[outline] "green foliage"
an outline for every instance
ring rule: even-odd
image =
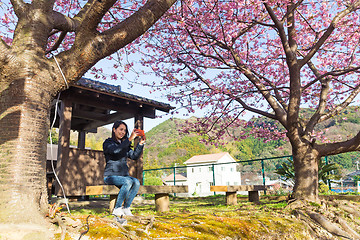
[[[293,161],[292,159],[288,159],[288,160],[283,162],[279,167],[278,165],[278,169],[276,169],[275,173],[279,175],[285,179],[285,180],[289,180],[293,182],[294,184],[295,174]]]
[[[332,173],[335,171],[339,168],[339,165],[335,163],[330,163],[326,164],[322,159],[319,162],[319,169],[318,174],[319,182],[321,182],[321,180],[324,184],[328,184],[330,182],[334,182],[334,180],[338,180],[342,177],[340,176]]]
[[[340,165],[344,168],[346,169],[350,169],[355,167],[354,165],[357,160],[360,160],[360,152],[347,152],[349,153],[344,153],[336,155],[330,156],[328,158],[329,162],[336,163]]]
[[[360,176],[359,175],[355,175],[354,177],[353,175],[354,182],[357,184],[358,181],[360,181]]]
[[[322,182],[320,182],[319,185],[319,193],[326,195],[330,195],[331,193],[329,186]]]
[[[321,183],[322,184],[327,184],[332,181],[342,178],[338,175],[332,173],[337,170],[339,167],[339,165],[334,163],[326,164],[324,160],[321,158],[318,165],[318,175],[319,187]],[[295,175],[293,159],[291,158],[283,162],[275,172],[276,173],[278,174],[286,180],[291,180],[294,184]]]
[[[161,178],[157,176],[152,176],[150,175],[144,178],[144,185],[154,185],[159,186],[163,184],[162,180]]]
[[[85,147],[89,148],[93,150],[103,150],[103,149],[102,145],[104,140],[102,139],[98,139],[93,135],[87,134],[86,138]]]
[[[54,144],[58,144],[59,139],[58,138],[58,133],[56,129],[55,128],[51,128],[53,129],[49,130],[48,139],[47,138],[47,143],[52,144],[50,143]],[[50,137],[50,133],[51,135],[51,140]]]
[[[174,154],[178,157],[173,161],[172,166],[176,163],[177,163],[181,164],[190,158],[195,155],[207,154],[210,153],[203,143],[200,142],[201,138],[198,136],[185,136],[178,141],[177,141],[171,144],[161,152],[160,151],[157,157],[160,159],[164,159],[174,155]]]

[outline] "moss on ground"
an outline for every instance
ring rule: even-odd
[[[224,196],[213,196],[204,198],[172,198],[170,201],[170,211],[166,213],[157,213],[152,204],[141,204],[134,206],[132,211],[137,218],[127,218],[128,222],[125,226],[120,226],[113,223],[114,217],[110,215],[106,208],[98,208],[88,209],[84,206],[72,210],[72,219],[81,221],[82,227],[75,229],[70,229],[71,234],[67,234],[66,239],[79,239],[81,234],[83,233],[82,239],[200,239],[214,240],[225,239],[310,239],[306,226],[289,212],[285,208],[287,204],[283,201],[264,199],[258,204],[248,202],[246,199],[240,199],[237,206],[225,206]],[[60,234],[57,234],[56,239],[60,239]],[[66,210],[61,213],[67,215]]]

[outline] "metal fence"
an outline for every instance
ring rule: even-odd
[[[277,167],[284,161],[288,160],[292,158],[292,156],[282,156],[280,157],[276,157],[256,159],[244,160],[233,162],[220,163],[202,164],[191,165],[192,168],[201,167],[208,167],[209,170],[212,171],[212,184],[215,185],[217,184],[217,180],[214,169],[217,165],[237,164],[237,168],[236,171],[240,172],[241,176],[254,176],[258,178],[250,180],[249,184],[262,185],[267,185],[267,179],[280,179],[280,176],[274,173]],[[167,178],[167,182],[169,182],[169,176],[173,177],[172,178],[173,185],[177,185],[178,181],[182,181],[178,179],[180,173],[185,173],[190,166],[173,166],[175,167],[170,167],[151,169],[143,169],[143,179],[145,185],[155,185],[154,181],[158,181],[158,184],[161,184],[162,179]],[[247,184],[243,182],[242,184]]]
[[[283,156],[277,157],[243,160],[232,162],[221,163],[199,164],[188,166],[179,166],[169,167],[150,169],[143,169],[143,177],[144,185],[159,185],[163,184],[165,178],[168,184],[171,180],[172,185],[179,185],[179,181],[183,180],[178,178],[181,174],[186,175],[187,170],[190,166],[191,168],[202,167],[207,167],[210,173],[212,170],[212,177],[211,184],[216,186],[217,182],[217,178],[215,174],[215,167],[219,165],[237,164],[237,168],[236,171],[240,172],[241,178],[240,184],[244,185],[248,184],[255,185],[268,185],[272,182],[276,181],[281,182],[282,178],[277,174],[275,172],[278,167],[285,161],[288,161],[292,159],[291,155]],[[278,191],[292,191],[289,189],[279,188]],[[329,190],[332,190],[331,182],[328,181]],[[324,157],[325,164],[328,164],[328,157]],[[248,181],[250,182],[243,182],[247,179],[252,177],[256,177]],[[271,190],[277,191],[275,188]]]

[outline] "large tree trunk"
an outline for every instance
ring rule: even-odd
[[[58,31],[65,33],[71,32],[76,33],[75,43],[60,54],[56,55],[63,73],[70,85],[77,81],[83,74],[100,60],[122,48],[133,41],[144,33],[174,4],[176,0],[149,0],[131,16],[115,25],[111,28],[102,32],[96,30],[100,25],[101,20],[116,1],[88,1],[73,19],[54,11],[55,1],[31,1],[25,5],[24,1],[10,1],[18,18],[11,45],[8,45],[0,38],[0,224],[7,223],[43,223],[45,214],[40,209],[45,210],[47,206],[46,181],[46,140],[49,128],[49,113],[51,101],[65,86],[62,76],[53,58],[49,59],[45,58],[49,36]],[[60,35],[59,44],[63,40]]]
[[[302,145],[300,146],[292,146],[293,158],[294,162],[295,178],[295,185],[293,191],[292,197],[296,199],[302,199],[316,202],[319,200],[318,195],[318,166],[319,156],[318,152],[310,146]]]
[[[44,222],[44,211],[38,210],[45,210],[47,206],[46,179],[46,142],[49,126],[49,113],[50,105],[54,91],[54,82],[46,68],[47,59],[43,59],[41,65],[37,60],[27,61],[26,66],[21,64],[13,64],[20,61],[14,61],[5,65],[1,66],[0,77],[0,162],[1,166],[0,179],[0,223],[17,223],[21,222],[36,223]]]

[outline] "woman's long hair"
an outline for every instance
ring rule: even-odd
[[[121,124],[125,125],[126,129],[126,133],[122,140],[123,140],[129,137],[129,133],[127,124],[124,122],[120,120],[116,120],[118,121],[115,121],[112,127],[112,139],[117,140],[115,136],[115,134],[113,130],[113,129],[117,129]]]

